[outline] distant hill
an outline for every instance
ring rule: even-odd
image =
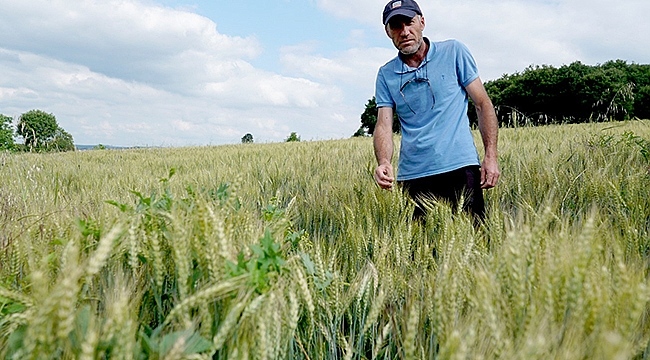
[[[85,145],[75,144],[76,149],[81,151],[86,150],[91,150],[95,149],[95,148],[100,145]],[[126,149],[129,147],[123,147],[107,145],[101,145],[106,149]]]

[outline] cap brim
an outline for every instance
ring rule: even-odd
[[[415,11],[407,9],[403,9],[399,8],[390,12],[384,22],[384,25],[388,24],[388,23],[392,17],[400,15],[405,16],[412,18],[419,14]]]

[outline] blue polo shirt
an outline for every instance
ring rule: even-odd
[[[404,181],[444,173],[466,166],[480,164],[477,150],[472,137],[467,114],[468,106],[468,98],[465,87],[478,78],[477,66],[467,47],[459,41],[451,40],[440,42],[430,42],[425,38],[430,45],[427,55],[418,68],[412,68],[407,65],[397,56],[380,68],[377,77],[375,94],[377,107],[390,107],[396,110],[401,126],[402,135],[399,158],[397,180]]]

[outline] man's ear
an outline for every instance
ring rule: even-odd
[[[390,38],[391,37],[390,34],[390,25],[388,24],[386,24],[384,28],[385,30],[386,35]]]

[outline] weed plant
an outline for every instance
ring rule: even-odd
[[[399,191],[380,191],[371,179],[375,164],[370,138],[331,141],[162,149],[108,150],[53,154],[0,154],[0,356],[9,359],[601,359],[647,359],[650,355],[648,267],[650,248],[650,122],[629,122],[505,129],[500,132],[501,183],[486,193],[488,216],[481,228],[443,204],[431,202],[425,223],[412,221],[413,203]]]

